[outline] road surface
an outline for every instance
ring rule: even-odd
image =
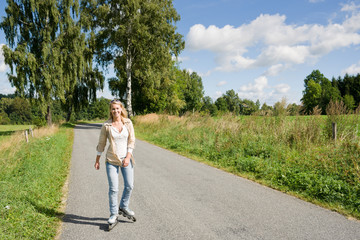
[[[138,220],[134,223],[125,218],[121,217],[118,225],[110,232],[106,232],[109,213],[108,208],[107,181],[103,155],[100,170],[96,171],[93,166],[96,154],[96,147],[101,125],[97,124],[76,126],[72,157],[68,196],[60,239],[88,240],[95,239],[130,239],[134,240],[165,239],[243,239],[247,240],[258,239],[289,239],[360,240],[360,221],[350,220],[341,215],[306,202],[285,194],[181,156],[145,142],[137,140],[134,153],[136,161],[135,172],[135,185],[131,199],[130,208],[135,211]]]

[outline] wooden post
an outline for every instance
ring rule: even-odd
[[[33,135],[33,131],[31,127],[29,128],[29,132],[31,135],[31,137],[35,137]]]
[[[337,127],[336,122],[335,124],[333,121],[332,126],[333,139],[335,142],[336,144],[337,132]]]
[[[28,136],[28,132],[29,131],[25,130],[25,137],[27,144],[29,141]]]

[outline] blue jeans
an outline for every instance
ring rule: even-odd
[[[108,179],[109,189],[109,207],[111,215],[118,215],[118,203],[119,181],[119,169],[120,167],[124,182],[124,188],[122,196],[120,203],[120,207],[124,209],[128,209],[128,206],[130,201],[130,197],[132,192],[134,180],[134,172],[132,162],[131,160],[127,167],[122,167],[110,164],[111,163],[106,162],[106,170]]]

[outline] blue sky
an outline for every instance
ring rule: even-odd
[[[177,24],[178,30],[184,37],[186,46],[179,58],[181,68],[197,72],[202,78],[205,94],[215,99],[231,89],[238,93],[240,98],[245,98],[271,105],[285,97],[288,103],[299,103],[304,89],[304,78],[317,68],[328,78],[342,76],[346,73],[353,75],[360,73],[360,0],[345,1],[325,0],[250,0],[173,0],[174,6],[182,18]],[[0,54],[0,93],[10,93],[14,91],[8,82],[5,74],[8,70],[4,64],[2,54]],[[101,95],[111,98],[107,85]],[[2,8],[0,14],[4,17],[5,0],[0,0]],[[4,34],[0,31],[0,44],[6,44]]]

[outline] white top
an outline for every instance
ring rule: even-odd
[[[128,152],[129,152],[132,154],[133,149],[131,148],[127,148],[127,142],[129,134],[129,133],[126,127],[124,126],[122,127],[122,131],[120,132],[119,133],[118,129],[112,126],[111,129],[111,133],[114,139],[116,151],[117,156],[121,159],[125,158]],[[101,155],[102,153],[103,152],[98,152],[97,155]]]

